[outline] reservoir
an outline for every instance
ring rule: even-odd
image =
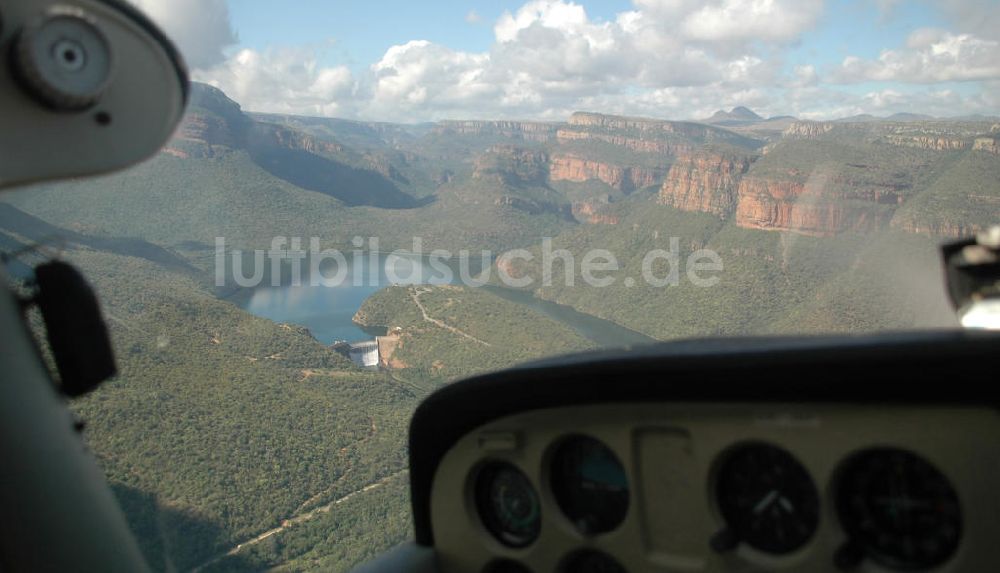
[[[431,266],[426,259],[390,254],[367,253],[362,256],[348,256],[346,269],[338,269],[334,266],[323,266],[323,277],[338,277],[337,286],[312,285],[306,269],[300,286],[293,286],[287,278],[282,278],[280,286],[261,286],[254,289],[242,302],[243,308],[253,314],[276,322],[295,324],[308,328],[315,338],[325,344],[341,341],[354,342],[369,340],[385,332],[363,329],[352,321],[353,317],[365,300],[383,288],[392,284],[457,284],[461,283],[459,268],[443,273]],[[507,300],[521,305],[561,323],[602,347],[645,344],[656,340],[611,322],[579,312],[569,307],[536,298],[530,292],[490,286],[485,286],[489,292]],[[468,269],[473,274],[478,274],[479,269]]]

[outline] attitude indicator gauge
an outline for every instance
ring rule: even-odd
[[[719,510],[727,527],[713,538],[712,545],[717,551],[730,550],[742,543],[762,552],[779,555],[793,552],[804,546],[813,536],[818,528],[820,500],[814,482],[804,467],[788,451],[766,444],[755,443],[739,446],[727,454],[719,470],[715,488]]]
[[[562,441],[554,452],[551,461],[550,483],[555,498],[564,515],[573,523],[577,530],[586,535],[596,535],[614,530],[623,522],[628,511],[630,499],[629,485],[625,469],[615,453],[598,440],[584,436],[574,436]]]

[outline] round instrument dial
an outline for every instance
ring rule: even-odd
[[[510,547],[518,548],[528,546],[537,539],[541,526],[541,508],[538,495],[528,479],[520,470],[508,463],[495,462],[485,466],[478,472],[475,485],[475,493],[477,508],[482,522],[498,541]]]
[[[851,543],[880,564],[897,569],[930,569],[945,563],[957,550],[962,533],[962,514],[956,493],[947,478],[929,462],[912,453],[900,449],[881,448],[863,451],[849,459],[840,473],[836,497],[838,514]]]
[[[804,546],[816,532],[819,522],[819,497],[814,482],[804,467],[788,451],[766,444],[747,444],[732,450],[725,459],[719,471],[716,488],[719,509],[729,529],[729,535],[737,542],[742,542],[760,551],[773,554],[787,554]]]
[[[628,510],[630,497],[628,481],[623,465],[614,453],[598,440],[583,436],[575,436],[563,440],[557,447],[551,459],[550,481],[553,494],[562,512],[581,533],[588,535],[599,534],[614,530],[622,523]]]

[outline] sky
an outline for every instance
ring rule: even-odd
[[[791,115],[807,119],[829,119],[867,113],[882,116],[902,112],[947,116],[979,114],[1000,115],[1000,0],[476,0],[465,3],[437,0],[352,1],[320,0],[133,0],[172,36],[189,62],[194,79],[218,86],[247,110],[394,122],[416,122],[461,118],[564,120],[577,110],[672,119],[703,119],[718,110],[744,105],[764,116]]]

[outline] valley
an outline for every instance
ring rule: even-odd
[[[428,391],[462,378],[532,360],[606,347],[715,336],[788,335],[954,327],[938,263],[937,244],[1000,223],[1000,119],[863,118],[818,122],[762,117],[739,107],[701,122],[635,118],[579,111],[560,121],[454,120],[408,125],[247,112],[216,88],[196,83],[187,122],[160,155],[128,172],[100,179],[41,185],[0,198],[0,245],[8,254],[39,243],[48,249],[22,257],[20,272],[52,253],[78,265],[95,286],[109,323],[120,367],[120,376],[72,405],[154,571],[231,570],[343,571],[410,536],[405,444],[409,415]],[[488,285],[477,289],[455,281],[403,284],[385,278],[351,289],[302,290],[286,280],[287,265],[262,274],[280,284],[242,290],[215,285],[216,239],[223,237],[229,250],[269,250],[274,237],[320,238],[325,248],[355,251],[357,238],[379,238],[380,252],[411,248],[418,236],[425,251],[489,253],[479,271],[492,270]],[[641,280],[646,253],[669,249],[676,240],[682,258],[709,248],[725,263],[715,287],[700,287],[687,280],[665,288]],[[613,252],[619,265],[614,286],[602,288],[560,280],[569,258],[578,263],[594,250]],[[384,330],[392,341],[378,370],[362,370],[328,344]],[[498,283],[497,261],[516,248],[530,255],[502,269],[537,281],[516,291]],[[546,237],[566,255],[550,269],[555,281],[545,285],[541,245]]]

